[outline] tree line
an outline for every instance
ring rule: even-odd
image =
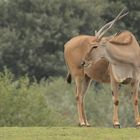
[[[39,80],[42,78],[46,79],[50,76],[65,76],[66,72],[63,56],[63,47],[66,41],[73,37],[77,35],[82,34],[94,35],[94,31],[99,29],[102,25],[111,20],[117,15],[117,13],[125,7],[127,7],[129,11],[129,15],[122,20],[118,22],[114,29],[109,32],[114,33],[118,31],[125,30],[130,30],[136,35],[137,39],[140,39],[140,28],[138,28],[140,21],[140,10],[139,12],[140,5],[138,0],[126,0],[128,1],[122,0],[66,0],[13,0],[0,0],[0,71],[3,71],[3,68],[6,67],[17,77],[27,74],[30,78],[35,77]]]

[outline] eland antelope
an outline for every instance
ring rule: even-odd
[[[125,10],[123,9],[118,15],[115,19],[110,22],[106,24],[97,32],[96,32],[95,36],[84,35],[80,35],[69,40],[64,46],[64,56],[68,71],[67,80],[68,83],[71,83],[72,78],[74,79],[76,87],[76,96],[77,106],[79,121],[79,125],[82,126],[90,126],[90,125],[87,120],[84,107],[84,98],[86,94],[86,92],[92,80],[96,80],[97,81],[106,83],[110,83],[110,72],[108,68],[109,66],[109,61],[108,61],[105,59],[100,59],[97,63],[93,63],[89,66],[91,67],[83,67],[86,65],[85,60],[86,62],[85,58],[89,52],[93,47],[93,44],[97,42],[102,38],[106,31],[112,27],[115,22],[119,20],[126,15],[127,15],[127,11],[125,14],[124,12]],[[114,123],[114,126],[119,125],[118,121],[115,120],[113,123]],[[117,102],[115,102],[115,103],[117,107]],[[114,96],[115,98],[115,94],[114,92]]]

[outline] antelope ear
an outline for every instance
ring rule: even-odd
[[[97,45],[93,45],[89,51],[88,53],[92,53],[90,52],[94,51],[94,48],[95,50],[98,46]]]

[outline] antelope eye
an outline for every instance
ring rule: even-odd
[[[97,48],[99,46],[93,46],[93,48]]]
[[[84,66],[85,65],[85,61],[83,60],[82,59],[81,66]]]

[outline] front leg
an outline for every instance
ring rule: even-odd
[[[113,116],[113,124],[114,128],[119,128],[120,126],[118,115],[118,107],[119,103],[118,96],[118,91],[117,93],[115,88],[112,92],[113,98],[114,107]],[[116,84],[116,89],[118,87]]]
[[[119,101],[118,96],[119,86],[119,82],[118,84],[112,76],[111,79],[111,83],[112,93],[114,106],[113,115],[113,124],[114,128],[120,128],[120,125],[118,115],[118,109]]]

